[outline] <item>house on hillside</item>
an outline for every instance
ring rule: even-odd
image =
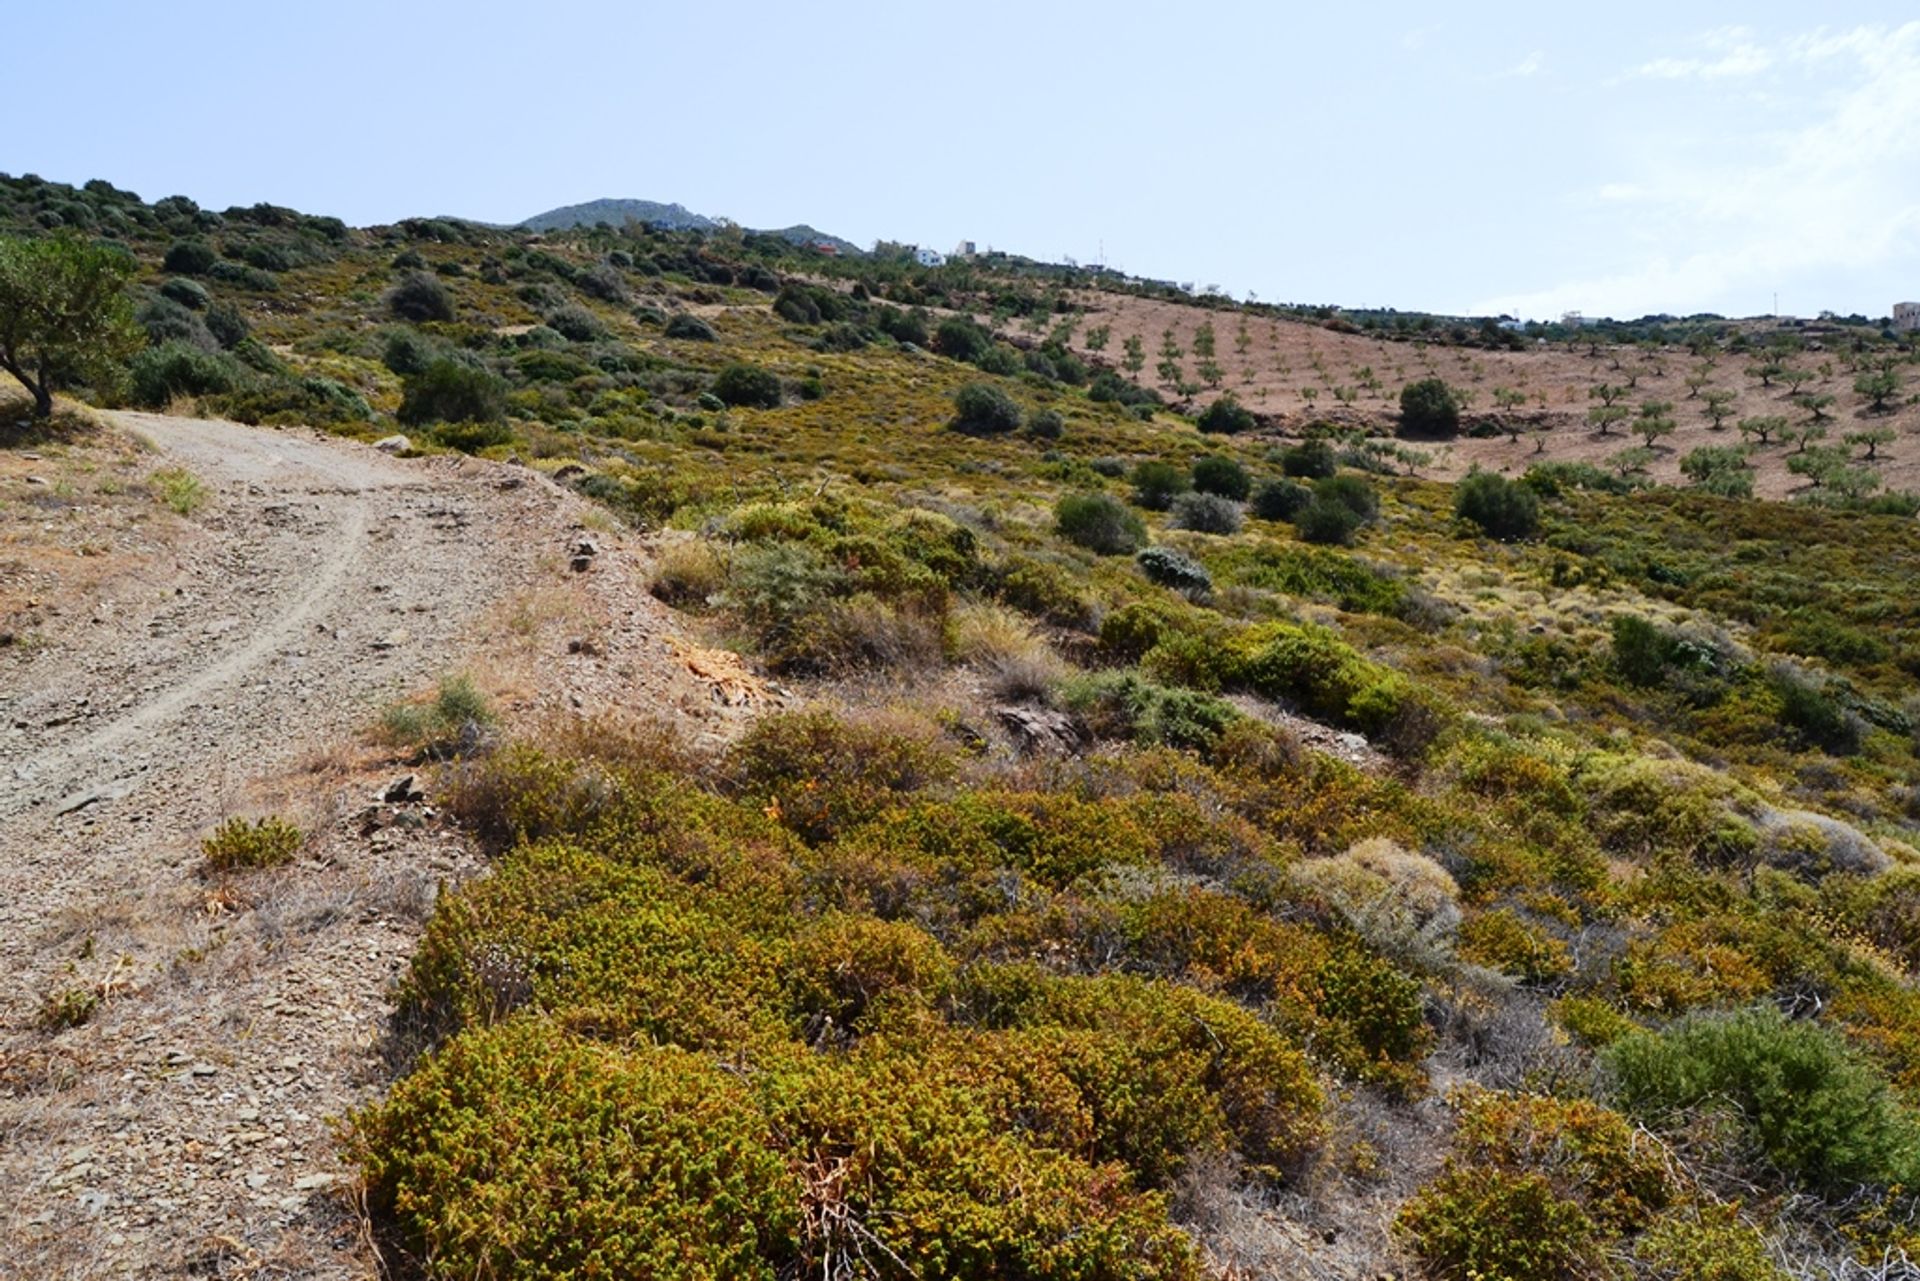
[[[1895,331],[1908,332],[1920,332],[1920,302],[1903,302],[1894,304],[1892,311],[1892,324]]]
[[[933,250],[925,248],[918,248],[915,253],[915,261],[922,267],[933,268],[945,265],[946,259],[945,255]]]
[[[976,243],[970,240],[961,240],[951,254],[952,257],[965,259],[975,257],[977,253]]]
[[[1561,318],[1561,323],[1564,327],[1574,329],[1582,328],[1586,322],[1582,313],[1578,311],[1569,311],[1564,313]]]

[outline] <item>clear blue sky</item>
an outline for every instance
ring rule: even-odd
[[[805,221],[863,244],[881,236],[945,248],[963,238],[1041,257],[1070,256],[1272,300],[1516,314],[1766,313],[1867,312],[1920,295],[1920,18],[1908,3],[1313,4],[1243,3],[766,3],[164,4],[65,0],[17,6],[7,20],[10,117],[0,169],[75,182],[101,176],[151,199],[178,192],[213,207],[267,200],[364,224],[444,212],[503,222],[601,195],[664,199],[761,227]]]

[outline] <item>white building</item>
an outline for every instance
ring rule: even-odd
[[[1894,304],[1892,311],[1892,323],[1895,330],[1905,332],[1913,332],[1920,331],[1920,302],[1903,302]]]
[[[943,266],[946,261],[945,255],[933,250],[925,248],[918,248],[915,253],[915,260],[920,266],[930,268]]]
[[[1564,313],[1561,318],[1561,324],[1566,327],[1575,329],[1582,328],[1585,323],[1584,315],[1578,311],[1569,311]]]
[[[968,240],[963,240],[958,243],[951,256],[958,258],[970,258],[975,257],[977,252],[975,242]]]

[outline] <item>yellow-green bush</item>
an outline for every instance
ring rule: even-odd
[[[388,1099],[356,1116],[354,1139],[375,1208],[397,1220],[434,1274],[567,1281],[595,1277],[773,1278],[799,1258],[799,1198],[772,1129],[745,1086],[710,1060],[672,1047],[638,1046],[623,1050],[577,1039],[549,1020],[518,1018],[456,1038],[395,1087]]]
[[[735,796],[767,807],[779,820],[809,842],[818,843],[896,803],[903,794],[937,786],[953,776],[953,753],[935,742],[928,728],[897,717],[864,722],[841,719],[823,711],[775,715],[760,720],[732,749],[725,764],[726,779]]]
[[[227,819],[202,844],[202,851],[210,867],[219,871],[243,870],[274,866],[290,862],[298,852],[305,838],[299,828],[277,816],[264,816],[252,821],[236,818]]]
[[[424,935],[401,993],[401,1005],[442,1032],[494,1023],[524,1006],[613,1038],[644,1037],[689,1048],[716,1049],[784,1038],[790,1030],[778,978],[779,949],[741,927],[720,896],[704,896],[659,869],[611,860],[568,844],[546,843],[520,849],[491,876],[444,896]]]
[[[1552,1281],[1607,1272],[1605,1260],[1621,1237],[1638,1233],[1677,1197],[1662,1151],[1642,1139],[1624,1116],[1589,1101],[1471,1090],[1456,1097],[1460,1123],[1444,1171],[1404,1206],[1397,1223],[1416,1256],[1433,1275],[1446,1279],[1503,1278],[1507,1281]]]
[[[1460,927],[1458,953],[1461,958],[1533,982],[1542,982],[1566,976],[1573,968],[1571,955],[1567,945],[1506,907],[1468,917]]]

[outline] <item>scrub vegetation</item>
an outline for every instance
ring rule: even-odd
[[[363,230],[269,206],[225,211],[19,178],[0,181],[0,231],[107,239],[128,251],[143,351],[70,380],[90,397],[379,437],[404,422],[417,449],[518,457],[658,538],[653,592],[806,697],[723,747],[616,729],[515,740],[461,682],[384,718],[392,740],[439,768],[453,810],[493,857],[491,874],[443,894],[398,991],[397,1080],[346,1125],[378,1232],[395,1263],[438,1277],[1163,1277],[1415,1273],[1440,1279],[1830,1277],[1914,1249],[1920,1096],[1920,597],[1915,503],[1859,479],[1890,442],[1799,437],[1814,501],[1755,501],[1737,449],[1694,466],[1714,483],[1656,487],[1634,469],[1544,457],[1453,485],[1422,478],[1422,450],[1327,420],[1274,424],[1224,394],[1192,414],[1182,359],[1215,355],[1168,331],[1158,392],[1135,351],[1088,341],[1088,289],[1146,290],[1004,258],[921,269],[901,248],[829,260],[775,237],[602,227],[538,236],[437,219]],[[1379,400],[1422,438],[1474,429],[1476,397],[1381,367]],[[1610,388],[1622,436],[1657,450],[1673,406]],[[236,827],[208,844],[210,861],[274,863],[298,838]],[[1905,348],[1874,335],[1858,376],[1904,378]],[[1846,412],[1879,413],[1900,395],[1874,382]],[[1010,737],[1008,722],[1056,726],[1049,743]]]

